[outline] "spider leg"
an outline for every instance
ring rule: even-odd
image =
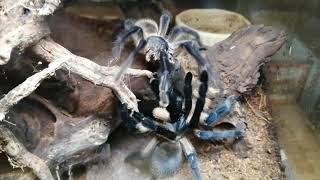
[[[189,40],[182,40],[174,41],[172,44],[173,49],[175,49],[181,47],[182,47],[183,44],[190,43],[200,44],[197,40],[193,40],[187,39]],[[203,46],[199,45],[199,50],[203,48],[201,47]]]
[[[195,180],[199,180],[203,179],[201,177],[200,171],[198,165],[198,161],[196,153],[193,146],[189,141],[187,138],[184,137],[179,140],[182,146],[183,151],[187,159],[192,172],[192,174]]]
[[[145,144],[143,148],[138,150],[138,151],[133,152],[130,154],[125,158],[125,162],[126,162],[142,170],[142,171],[148,169],[150,158],[155,149],[159,143],[159,141],[157,137],[153,137],[147,144]]]
[[[159,98],[159,77],[158,73],[153,73],[153,78],[150,79],[150,85],[151,89],[156,96],[158,100]]]
[[[208,74],[210,79],[213,83],[213,85],[217,87],[222,91],[222,85],[220,82],[218,74],[213,70],[212,66],[207,60],[202,57],[198,49],[199,49],[199,45],[198,44],[191,41],[187,41],[183,43],[181,43],[181,46],[185,48],[190,55],[194,58],[201,67],[203,71],[207,71]]]
[[[146,43],[147,42],[143,39],[141,39],[138,44],[136,48],[131,52],[126,60],[122,65],[120,68],[120,71],[118,73],[115,77],[115,82],[119,81],[119,80],[127,68],[129,68],[133,62],[136,56],[139,52],[139,51],[143,49]]]
[[[135,131],[137,130],[136,126],[138,123],[138,121],[136,119],[132,118],[131,114],[130,116],[130,112],[127,108],[126,105],[121,103],[122,102],[118,102],[119,112],[120,116],[123,121],[125,125],[128,129],[130,131]]]
[[[208,75],[206,71],[203,71],[201,74],[200,79],[201,83],[199,87],[199,96],[197,99],[197,100],[194,112],[192,117],[190,121],[190,126],[191,128],[195,128],[198,127],[200,116],[203,109],[205,103],[205,99],[208,87]]]
[[[208,117],[203,123],[205,125],[209,126],[213,126],[218,119],[224,116],[230,112],[233,105],[236,101],[236,97],[233,95],[229,96],[228,96],[224,102],[217,107],[214,111],[210,113]]]
[[[155,121],[149,118],[144,116],[142,113],[133,111],[132,117],[141,121],[135,126],[139,128],[142,127],[147,128],[151,130],[159,135],[160,135],[171,140],[174,140],[177,136],[175,132],[170,129],[172,128],[168,126],[167,127],[165,123],[163,126],[160,125]]]
[[[160,102],[159,100],[159,105],[163,107],[167,107],[169,104],[169,97],[167,93],[168,93],[169,87],[169,68],[168,66],[169,62],[169,58],[166,52],[161,51],[160,54],[160,61],[162,68],[162,74],[160,79],[159,90],[159,96]]]
[[[199,34],[195,31],[189,28],[181,26],[175,26],[171,32],[170,33],[168,37],[168,41],[171,42],[173,42],[177,39],[179,35],[184,34],[190,35],[190,36],[194,37],[197,42],[201,45],[200,38]]]
[[[184,101],[185,105],[184,112],[181,114],[180,112],[179,114],[176,118],[177,120],[174,125],[176,130],[178,133],[182,133],[187,127],[188,126],[187,121],[187,119],[192,107],[192,74],[189,72],[188,72],[185,77],[184,88]],[[170,101],[170,106],[172,102],[175,102],[171,100]],[[182,109],[181,110],[182,112]]]
[[[158,35],[164,37],[166,34],[169,27],[170,21],[170,16],[169,12],[165,11],[161,16],[160,18],[159,27]]]
[[[168,139],[173,140],[177,137],[176,133],[172,129],[168,124],[161,125],[152,119],[148,117],[145,117],[142,113],[130,110],[126,107],[126,105],[119,102],[118,104],[120,111],[120,116],[129,130],[138,130],[138,131],[143,133],[145,132],[152,131]]]
[[[152,35],[156,35],[157,34],[159,30],[158,29],[158,25],[154,20],[150,19],[141,19],[137,21],[136,20],[135,25],[141,27],[143,30],[143,34],[145,38],[146,36],[146,38]]]
[[[196,130],[198,129],[194,130],[194,135],[203,140],[220,140],[228,138],[239,138],[243,136],[244,132],[245,131],[237,129],[233,130],[214,130],[210,131],[202,130]]]
[[[158,145],[159,141],[156,137],[153,137],[144,148],[141,152],[141,156],[146,157],[150,155],[151,155],[151,154],[157,145]]]
[[[171,123],[175,123],[184,113],[183,112],[183,103],[184,99],[182,93],[177,90],[174,88],[170,88],[169,93],[168,91],[170,102],[167,108],[167,109],[170,114]]]
[[[182,94],[177,90],[173,87],[172,87],[168,90],[169,102],[170,102],[166,109],[169,112],[171,121],[170,122],[170,123],[174,123],[178,121],[179,121],[180,116],[183,114],[183,107],[182,109],[184,99]],[[159,101],[159,78],[157,73],[155,73],[154,72],[153,77],[150,81],[150,85],[153,92],[154,92],[158,99]]]
[[[190,72],[188,72],[185,77],[184,89],[185,103],[185,107],[184,111],[185,115],[185,119],[187,119],[188,116],[192,107],[192,73]]]
[[[120,56],[123,49],[123,47],[125,43],[133,34],[137,33],[139,38],[143,39],[143,34],[142,36],[143,31],[142,28],[139,27],[134,25],[128,25],[126,26],[131,26],[128,30],[122,33],[120,33],[117,37],[116,41],[114,42],[114,46],[112,50],[112,54],[114,59],[120,59]],[[129,24],[131,23],[126,23]]]

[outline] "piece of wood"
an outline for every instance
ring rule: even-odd
[[[51,40],[43,40],[33,47],[34,52],[41,57],[50,63],[48,67],[40,72],[33,75],[27,79],[21,84],[12,90],[7,94],[0,100],[0,121],[4,120],[6,114],[11,107],[19,102],[23,98],[27,96],[33,92],[40,84],[44,79],[49,77],[53,75],[56,70],[63,68],[67,70],[77,74],[86,79],[92,82],[96,85],[100,85],[108,87],[112,89],[117,96],[121,102],[127,104],[128,108],[130,108],[138,111],[137,100],[135,96],[131,91],[124,83],[123,81],[115,82],[113,77],[119,72],[119,67],[115,66],[111,67],[107,67],[101,66],[87,59],[73,54],[69,51],[58,44]],[[151,78],[152,76],[152,72],[145,70],[137,70],[129,68],[126,72],[127,75],[134,76],[145,76]]]
[[[28,167],[32,169],[39,179],[44,180],[54,180],[54,179],[48,167],[45,162],[42,159],[26,150],[23,144],[22,144],[16,139],[14,134],[11,131],[4,127],[0,126],[0,150],[5,152],[10,156],[11,160],[11,164],[15,167],[23,168],[24,167]]]
[[[218,43],[213,46],[208,48],[206,55],[207,58],[220,76],[220,78],[224,83],[226,89],[234,93],[248,93],[251,89],[255,87],[260,76],[259,69],[268,61],[268,57],[272,56],[276,52],[280,49],[286,38],[285,33],[277,31],[271,27],[260,25],[253,25],[241,29],[235,32],[225,40]]]
[[[4,120],[7,113],[12,106],[16,104],[22,99],[26,97],[32,93],[40,84],[43,80],[53,75],[57,69],[58,69],[62,68],[66,61],[62,60],[58,60],[49,64],[48,68],[45,69],[38,73],[37,73],[32,76],[28,78],[22,83],[13,89],[8,93],[1,99],[0,100],[0,121]]]
[[[119,66],[107,67],[101,66],[88,59],[75,55],[60,45],[51,40],[42,40],[36,45],[32,48],[34,53],[48,62],[53,62],[59,60],[65,60],[66,64],[65,68],[71,72],[79,75],[83,78],[92,82],[96,85],[100,85],[111,88],[121,102],[127,104],[128,108],[138,110],[137,105],[137,100],[135,96],[131,91],[124,83],[124,81],[114,82],[114,77],[118,72],[120,68]],[[150,78],[153,76],[151,71],[146,70],[130,69],[130,68],[126,71],[126,75],[139,77],[144,76]]]
[[[0,46],[1,44],[0,53],[0,65],[6,64],[10,59],[13,49],[23,50],[27,47],[38,42],[42,38],[50,33],[48,26],[44,22],[44,17],[37,15],[39,14],[34,13],[35,7],[33,9],[32,5],[36,6],[37,3],[30,0],[2,0],[0,3]],[[55,6],[59,0],[52,0],[52,3],[48,1],[48,3],[43,6],[44,9],[40,8],[39,11],[42,14],[51,14],[53,9],[52,6]]]

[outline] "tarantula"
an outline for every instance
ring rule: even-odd
[[[207,60],[202,57],[199,51],[201,43],[198,33],[189,28],[180,26],[175,26],[167,36],[170,20],[170,14],[166,11],[160,16],[159,28],[155,21],[148,19],[142,19],[135,22],[128,20],[125,21],[125,27],[126,31],[118,35],[113,51],[114,59],[119,59],[121,52],[126,41],[132,36],[136,44],[136,48],[131,52],[122,66],[118,74],[116,75],[115,80],[118,81],[127,68],[130,66],[138,53],[143,50],[146,61],[157,60],[161,61],[162,75],[159,86],[159,95],[160,99],[159,104],[163,107],[167,107],[169,104],[169,99],[167,94],[169,81],[169,64],[175,64],[174,54],[178,48],[184,48],[197,62],[201,68],[207,72],[215,87],[221,89],[221,85],[219,82],[218,77]],[[160,53],[165,53],[168,57],[168,62],[167,62],[160,58]],[[182,35],[188,35],[186,36],[180,36]]]
[[[208,87],[208,76],[207,71],[203,71],[200,77],[199,96],[197,99],[193,114],[190,114],[192,105],[192,75],[190,72],[186,74],[184,83],[183,94],[176,87],[171,87],[168,91],[168,96],[170,100],[170,103],[166,109],[169,113],[169,116],[164,114],[158,110],[153,111],[153,117],[148,117],[140,112],[136,112],[126,108],[126,106],[120,103],[120,114],[127,127],[132,130],[136,130],[139,132],[154,132],[157,136],[153,138],[139,154],[143,158],[150,158],[149,167],[154,177],[163,177],[170,176],[177,172],[181,166],[183,160],[182,155],[184,153],[192,172],[194,179],[199,180],[201,179],[196,153],[194,147],[186,137],[186,133],[191,131],[195,136],[201,139],[214,141],[229,138],[239,138],[243,136],[244,130],[239,128],[228,130],[212,130],[218,119],[229,113],[236,100],[234,95],[226,98],[225,102],[220,105],[204,120],[200,120],[200,115],[203,110],[206,95]],[[151,87],[157,94],[158,92],[159,77],[156,76],[151,82]]]

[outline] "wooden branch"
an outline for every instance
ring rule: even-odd
[[[2,8],[3,6],[2,14],[7,13],[14,10],[18,8],[24,8],[29,10],[32,14],[41,16],[45,15],[49,15],[53,13],[57,8],[61,2],[60,0],[47,0],[43,1],[39,0],[18,0],[14,1],[6,0],[8,1],[1,3],[3,4]]]
[[[33,154],[26,150],[24,146],[19,142],[15,136],[11,131],[4,127],[0,126],[0,150],[6,152],[11,162],[13,159],[12,165],[13,163],[15,164],[22,168],[24,167],[28,167],[32,169],[39,179],[44,180],[54,180],[54,179],[48,167],[44,161],[37,156]]]
[[[31,94],[40,84],[43,80],[53,75],[55,71],[61,68],[62,68],[65,63],[63,60],[60,60],[50,63],[48,67],[40,72],[35,74],[32,76],[28,78],[22,83],[13,89],[1,99],[0,100],[0,121],[4,120],[6,114],[12,106],[16,104],[22,99]]]
[[[117,96],[121,102],[127,104],[128,108],[130,108],[138,111],[137,100],[134,94],[130,90],[124,83],[124,81],[114,82],[114,75],[119,71],[119,67],[107,67],[101,66],[95,63],[90,60],[73,54],[69,51],[53,41],[49,40],[42,40],[40,43],[33,47],[34,52],[38,55],[49,62],[51,62],[48,67],[40,72],[35,74],[27,79],[21,84],[12,90],[7,94],[0,100],[0,121],[3,120],[10,107],[11,107],[17,103],[23,98],[27,96],[33,92],[40,84],[44,79],[53,75],[56,70],[63,68],[75,73],[97,85],[105,86],[111,88]],[[127,74],[133,76],[146,76],[150,78],[152,77],[152,72],[146,70],[142,70],[128,69]]]
[[[0,65],[6,64],[10,59],[12,51],[15,48],[22,49],[36,43],[45,36],[47,36],[50,32],[48,26],[44,23],[43,18],[31,13],[28,13],[27,9],[27,4],[25,0],[5,0],[0,2],[0,20],[1,24],[0,29]]]
[[[49,15],[53,13],[57,8],[61,2],[59,1],[61,0],[45,0],[44,4],[43,5],[39,10],[38,8],[37,14],[40,15]]]
[[[88,59],[75,55],[60,45],[51,40],[42,40],[36,45],[32,49],[34,53],[49,62],[52,62],[60,60],[64,60],[66,63],[66,68],[71,72],[79,75],[83,78],[92,82],[97,85],[100,85],[111,88],[117,96],[121,102],[127,104],[128,107],[132,109],[138,110],[137,105],[137,100],[134,94],[130,90],[124,83],[124,81],[114,82],[114,76],[120,71],[118,66],[109,67],[101,66]],[[136,76],[145,76],[151,78],[153,73],[147,70],[128,69],[125,75]]]

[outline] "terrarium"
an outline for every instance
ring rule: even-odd
[[[113,180],[171,179],[317,179],[319,175],[319,144],[318,140],[320,100],[319,81],[320,77],[318,15],[318,1],[281,1],[203,0],[197,1],[157,0],[1,0],[0,6],[0,179],[64,179]]]

